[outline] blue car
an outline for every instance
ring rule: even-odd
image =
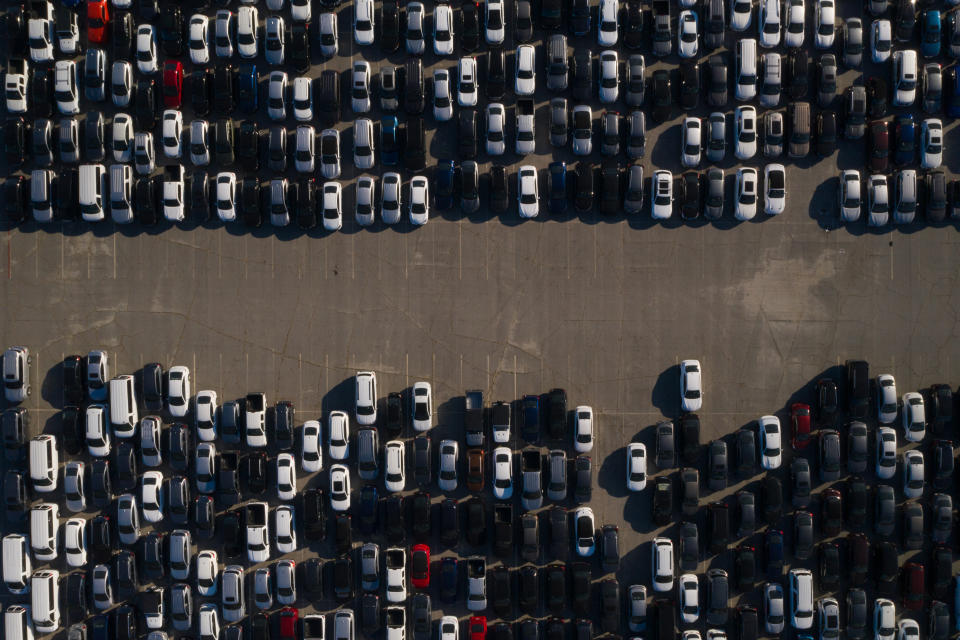
[[[380,134],[381,162],[385,165],[397,165],[399,162],[399,148],[397,136],[398,128],[398,119],[394,116],[384,116],[381,121]]]
[[[525,395],[522,400],[522,414],[523,424],[522,429],[524,437],[528,442],[534,442],[538,438],[541,423],[540,410],[540,397],[537,395]]]
[[[941,48],[941,35],[942,29],[940,12],[935,9],[931,9],[924,12],[922,22],[921,53],[923,57],[929,58],[938,56]]]
[[[259,78],[256,65],[250,64],[240,65],[237,76],[237,96],[239,109],[245,113],[255,113],[258,107],[258,86]]]
[[[903,115],[896,118],[896,143],[894,157],[894,162],[901,166],[909,164],[914,161],[917,134],[915,121],[913,115]]]
[[[947,114],[952,117],[960,117],[960,76],[956,68],[952,68],[947,71],[947,78],[948,90],[945,95],[947,108]]]
[[[451,160],[438,160],[435,174],[433,187],[436,207],[442,210],[447,210],[453,207],[453,200],[455,173],[455,163]]]
[[[566,163],[562,161],[554,161],[549,166],[549,195],[548,208],[551,213],[562,213],[566,211],[568,205],[567,188],[567,170]]]

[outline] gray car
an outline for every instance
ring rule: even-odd
[[[707,123],[708,139],[706,145],[706,156],[709,161],[716,163],[720,162],[724,159],[726,151],[726,119],[724,114],[720,112],[712,112],[709,117]]]
[[[174,629],[181,631],[188,631],[192,628],[193,618],[193,606],[192,593],[190,585],[182,583],[173,584],[171,591],[171,615]]]
[[[572,145],[574,154],[580,156],[590,155],[592,149],[592,134],[593,130],[592,111],[590,107],[586,105],[575,105],[572,111],[573,135]]]
[[[706,182],[704,204],[704,216],[709,220],[718,220],[723,216],[724,200],[724,174],[722,170],[714,167],[709,169],[706,173]]]
[[[642,105],[644,99],[645,83],[645,61],[642,54],[634,54],[629,57],[628,64],[628,78],[625,102],[632,107],[637,107]]]
[[[736,497],[739,515],[739,526],[737,534],[740,537],[746,537],[753,534],[756,526],[756,497],[751,491],[742,490],[737,492]]]
[[[875,497],[874,522],[874,528],[877,535],[885,538],[893,535],[896,517],[896,504],[895,491],[890,485],[884,484],[878,484]]]
[[[375,592],[379,589],[380,583],[380,552],[379,547],[376,543],[368,542],[361,547],[360,556],[360,568],[361,586],[364,591],[371,592]]]
[[[627,186],[624,199],[624,211],[628,214],[638,214],[642,211],[643,197],[643,167],[638,164],[633,164],[628,168],[627,175]]]
[[[806,458],[798,457],[792,460],[790,468],[792,492],[792,503],[795,508],[806,508],[810,502],[811,488],[812,482],[809,462]]]
[[[567,459],[565,450],[556,449],[552,450],[548,453],[548,467],[550,476],[547,488],[547,495],[548,499],[556,501],[562,501],[566,499],[567,493]]]
[[[567,99],[558,97],[551,99],[550,104],[551,121],[550,128],[550,137],[551,145],[558,147],[562,147],[566,145],[568,141],[568,132],[569,128],[568,119],[568,112]]]
[[[842,33],[843,51],[843,64],[849,68],[859,68],[862,63],[864,45],[862,20],[856,17],[852,17],[847,19],[843,27]]]
[[[928,63],[924,65],[921,79],[923,99],[923,108],[924,112],[932,114],[940,112],[942,104],[943,74],[941,65],[937,63]]]
[[[656,425],[656,462],[657,468],[663,470],[675,466],[676,462],[675,450],[674,427],[673,423],[669,421],[662,421]]]
[[[814,542],[813,517],[811,513],[806,511],[797,511],[794,517],[794,539],[795,547],[794,554],[797,559],[806,560],[811,557],[813,550]]]
[[[844,136],[849,139],[860,139],[864,136],[866,131],[867,97],[866,88],[861,85],[856,85],[847,88],[844,93],[845,122],[844,123]]]
[[[783,152],[784,134],[784,122],[783,113],[776,111],[767,111],[763,117],[762,129],[763,143],[763,153],[765,157],[775,158],[781,156]]]
[[[832,482],[838,480],[841,474],[841,464],[840,441],[839,433],[835,430],[831,429],[827,429],[820,432],[819,447],[819,456],[820,478],[821,482]]]
[[[865,637],[868,623],[868,607],[866,594],[863,589],[855,588],[847,590],[846,603],[846,635],[851,640],[860,640]]]
[[[818,61],[818,103],[820,107],[827,108],[833,101],[837,92],[837,84],[838,68],[836,57],[832,54],[823,54]]]
[[[356,435],[357,453],[357,464],[358,474],[361,479],[368,481],[376,480],[379,472],[379,456],[378,433],[375,428],[364,428],[358,430]]]
[[[924,515],[922,505],[915,501],[910,501],[903,507],[903,547],[907,550],[917,550],[922,548],[924,536]]]
[[[646,122],[645,113],[640,110],[635,110],[630,113],[628,124],[628,133],[627,156],[633,159],[639,158],[645,156],[646,132]]]
[[[683,522],[680,526],[680,538],[679,567],[681,572],[696,572],[699,561],[699,539],[697,525],[691,522]]]
[[[699,473],[697,469],[691,468],[683,468],[680,473],[681,495],[681,502],[682,512],[684,516],[692,517],[695,516],[699,505]]]
[[[601,144],[601,155],[613,156],[618,154],[620,149],[620,119],[618,114],[614,111],[607,111],[603,114],[602,121]]]
[[[708,486],[711,491],[719,491],[725,489],[727,485],[728,465],[728,452],[726,443],[720,440],[714,440],[709,444],[708,463],[709,467],[708,474]]]
[[[729,583],[727,572],[721,569],[714,568],[707,571],[707,596],[706,619],[707,624],[712,626],[719,625],[726,625],[728,618]]]
[[[848,472],[852,474],[858,474],[866,472],[868,463],[868,434],[867,427],[863,422],[855,421],[848,425],[847,462]]]
[[[950,495],[942,493],[938,493],[934,495],[932,505],[932,536],[933,542],[946,544],[949,539],[952,530],[953,516],[952,499]]]

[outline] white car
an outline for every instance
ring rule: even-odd
[[[758,193],[758,175],[756,169],[745,167],[738,170],[736,182],[736,192],[735,219],[742,221],[752,220],[756,216]]]
[[[590,507],[582,507],[575,510],[573,517],[574,535],[574,544],[578,556],[583,557],[590,557],[594,555],[596,548],[596,531],[594,513]]]
[[[374,222],[374,204],[376,199],[375,186],[375,179],[370,176],[362,176],[357,180],[356,191],[355,216],[357,224],[361,226],[371,226]]]
[[[54,93],[58,110],[61,114],[70,115],[78,114],[80,110],[78,85],[80,84],[77,63],[71,60],[60,60],[55,63],[54,72]]]
[[[330,458],[334,460],[344,460],[349,457],[350,449],[349,444],[350,436],[349,419],[347,414],[342,411],[332,411],[329,416],[328,421],[328,442]]]
[[[209,63],[210,57],[209,43],[208,39],[209,31],[209,18],[202,14],[193,14],[189,20],[188,35],[188,45],[190,53],[191,62],[196,65],[203,65]]]
[[[628,444],[626,451],[626,482],[628,490],[636,492],[641,491],[646,487],[647,481],[647,453],[644,443],[632,442]]]
[[[411,223],[416,226],[421,226],[427,223],[429,219],[429,184],[427,178],[422,176],[415,176],[410,183],[410,193],[409,214]]]
[[[686,9],[680,12],[678,24],[678,53],[681,58],[693,58],[697,57],[699,49],[699,25],[697,15],[693,10]]]
[[[678,582],[679,607],[681,620],[684,624],[694,624],[698,620],[700,611],[699,600],[699,581],[695,574],[687,573],[680,576]]]
[[[86,565],[87,561],[86,522],[83,518],[71,518],[66,521],[64,525],[64,548],[68,566],[73,567],[82,567]]]
[[[154,467],[159,467],[162,463],[161,441],[161,420],[156,416],[146,416],[141,420],[140,433],[140,448],[141,458],[145,466]]]
[[[246,614],[246,603],[244,581],[244,568],[239,565],[227,565],[223,571],[221,581],[221,602],[225,620],[229,622],[236,622],[242,619]],[[214,593],[209,595],[215,595],[216,585],[216,564],[214,564],[213,585]],[[199,563],[198,566],[198,584],[200,583],[199,578]]]
[[[294,170],[300,173],[311,173],[315,170],[316,142],[315,128],[312,125],[300,124],[295,131]],[[286,213],[280,213],[279,218],[280,226],[287,224]],[[287,190],[285,185],[283,192]]]
[[[273,606],[273,582],[272,571],[270,567],[260,567],[254,573],[254,602],[258,609],[265,610]]]
[[[759,423],[759,445],[761,460],[761,467],[766,470],[771,470],[780,468],[782,461],[782,433],[779,418],[773,415],[767,415],[760,418]]]
[[[357,0],[355,4],[353,29],[355,42],[360,45],[370,45],[374,43],[375,33],[375,13],[373,0]]]
[[[233,24],[234,20],[232,11],[225,9],[219,9],[216,14],[214,41],[216,57],[222,57],[229,58],[233,56]]]
[[[406,572],[406,551],[401,548],[394,547],[385,550],[385,556],[389,559],[393,559],[393,562],[388,562],[386,570],[386,598],[387,602],[397,602],[401,603],[405,601],[407,597]],[[395,561],[399,558],[399,562]]]
[[[194,166],[206,166],[210,164],[211,158],[209,139],[209,123],[205,120],[195,120],[190,123],[190,160]]]
[[[153,470],[144,472],[141,477],[141,506],[144,520],[151,523],[157,523],[162,521],[164,517],[163,509],[165,504],[164,495],[164,480],[162,472]]]
[[[869,213],[868,226],[876,227],[888,224],[889,220],[889,183],[886,175],[880,174],[873,174],[869,177],[868,188],[868,209]]]
[[[351,102],[352,110],[356,113],[365,113],[369,111],[371,107],[371,91],[370,87],[371,73],[371,68],[369,63],[363,60],[359,60],[353,63],[353,69]]]
[[[412,419],[414,430],[420,432],[427,431],[432,428],[432,389],[430,383],[419,381],[413,384],[411,399]]]
[[[943,128],[942,121],[938,118],[928,118],[923,120],[921,127],[921,167],[925,169],[934,169],[940,167],[942,163],[943,153]]]
[[[528,219],[536,217],[539,212],[539,194],[537,170],[533,165],[524,165],[520,167],[518,175],[518,208],[520,217]]]
[[[114,602],[109,565],[104,564],[97,564],[93,569],[91,579],[91,593],[95,609],[99,611],[106,610],[113,606]]]
[[[701,410],[703,393],[702,384],[702,370],[699,360],[685,360],[680,363],[680,375],[681,407],[683,411],[690,412]]]
[[[502,45],[505,38],[505,9],[503,0],[487,0],[485,3],[485,39],[488,45]]]
[[[286,118],[286,97],[288,81],[288,76],[286,72],[280,71],[272,71],[269,76],[268,85],[268,116],[273,120],[282,120]]]
[[[453,105],[452,101],[449,71],[445,69],[435,69],[433,76],[433,113],[434,117],[437,121],[444,122],[451,120],[453,115]]]
[[[740,32],[746,31],[750,27],[752,20],[752,0],[730,0],[730,27],[733,31]]]
[[[535,66],[536,68],[535,48],[531,45],[522,45],[517,48],[515,56],[516,71],[515,78],[515,92],[517,96],[530,96],[535,93],[536,83]]]
[[[834,0],[817,0],[817,5],[816,12],[817,16],[816,23],[816,32],[815,45],[817,49],[828,49],[833,46],[835,39],[835,20],[836,20]]]
[[[574,448],[577,453],[586,453],[592,450],[594,445],[595,429],[596,431],[593,408],[585,405],[577,406],[574,412]]]
[[[135,54],[138,71],[143,74],[152,74],[158,72],[157,45],[157,38],[156,31],[153,25],[148,24],[138,25],[136,39],[136,50]]]
[[[275,541],[278,552],[283,554],[295,551],[297,548],[297,539],[295,527],[295,518],[294,507],[289,505],[280,505],[275,512],[275,524],[276,528]]]
[[[658,170],[653,173],[652,182],[651,213],[653,219],[662,220],[668,219],[672,216],[673,208],[673,178],[672,173],[668,170]]]
[[[894,601],[884,598],[877,598],[874,605],[873,624],[875,640],[894,640],[896,631],[896,611]]]
[[[406,3],[406,17],[405,36],[406,50],[408,54],[417,55],[421,55],[425,52],[426,46],[423,27],[425,10],[423,3],[416,1]]]
[[[452,8],[446,4],[438,4],[434,11],[433,27],[434,51],[435,55],[451,55],[454,50],[454,17]]]
[[[916,392],[908,392],[903,395],[902,400],[902,405],[903,409],[902,416],[903,427],[905,434],[905,440],[909,442],[921,442],[925,435],[925,410],[924,401],[922,395]]]
[[[862,203],[861,198],[861,188],[860,173],[856,170],[848,169],[842,171],[840,177],[839,203],[842,219],[846,222],[854,222],[858,220],[860,216]]]
[[[764,48],[773,48],[779,46],[781,38],[781,11],[780,0],[760,0],[759,5],[758,31],[760,46]]]
[[[291,19],[295,22],[299,22],[310,23],[312,16],[312,0],[291,0],[291,5],[290,9],[291,13]]]
[[[76,461],[72,461],[65,464],[64,477],[64,491],[68,510],[75,513],[85,511],[87,502],[85,490],[86,468],[84,462]]]
[[[324,57],[329,58],[337,55],[339,38],[336,13],[321,13],[318,29],[318,37],[320,44],[321,53]]]
[[[405,490],[405,445],[403,441],[397,440],[391,440],[384,445],[384,480],[386,490],[392,492],[399,492]]]
[[[208,442],[202,442],[196,446],[194,461],[194,471],[196,487],[198,492],[204,494],[210,494],[214,492],[216,488],[217,462],[216,444]]]
[[[619,4],[618,0],[600,0],[598,15],[598,44],[602,47],[613,47],[617,45],[618,39]]]
[[[486,108],[486,150],[488,155],[503,155],[506,149],[505,140],[505,109],[503,103],[489,103]]]
[[[691,168],[699,166],[701,159],[702,129],[700,119],[695,117],[688,117],[684,119],[682,126],[681,147],[681,163],[684,167]]]
[[[786,177],[786,170],[783,164],[767,164],[764,170],[764,180],[765,190],[764,194],[765,212],[768,215],[776,215],[781,214],[785,210],[786,198],[786,191],[785,187]]]
[[[253,6],[242,6],[238,8],[237,17],[237,49],[241,58],[250,59],[257,57],[258,46],[257,37],[259,19],[257,8]]]
[[[511,499],[513,492],[513,474],[512,451],[510,448],[502,446],[494,449],[493,454],[493,468],[492,487],[494,496],[498,499],[503,500],[507,500]]]
[[[136,498],[131,494],[122,494],[117,500],[117,525],[118,537],[121,543],[128,546],[136,544],[140,537],[140,530],[139,515]]]
[[[277,494],[278,500],[288,501],[293,500],[297,493],[296,465],[292,454],[288,453],[279,453],[276,462]]]
[[[660,593],[669,592],[673,589],[674,581],[674,551],[673,542],[667,537],[655,537],[651,544],[652,562],[652,581],[654,591]]]
[[[279,604],[288,606],[294,604],[297,598],[296,587],[296,565],[294,560],[289,559],[285,559],[277,562],[276,575],[277,600]]]
[[[218,640],[220,636],[220,627],[218,609],[218,605],[211,603],[205,603],[200,606],[198,616],[198,640]]]
[[[153,172],[156,166],[153,136],[152,132],[137,132],[134,137],[133,153],[134,165],[136,172],[140,175],[147,175]]]
[[[879,374],[876,380],[878,423],[887,425],[892,424],[896,419],[898,412],[898,398],[894,376],[887,374]]]
[[[197,393],[195,403],[195,424],[199,440],[206,442],[210,442],[215,441],[217,434],[217,419],[218,401],[217,392],[212,390],[202,390]]]
[[[918,623],[912,619],[904,618],[898,622],[897,640],[920,640],[920,628]]]
[[[752,158],[756,155],[758,143],[757,142],[757,113],[755,107],[747,105],[745,106],[738,106],[735,111],[735,136],[736,140],[735,151],[736,158],[742,160],[747,160]]]
[[[915,449],[904,452],[904,495],[908,498],[918,498],[922,496],[924,488],[924,459],[923,454],[919,451]]]
[[[440,618],[438,628],[439,640],[459,640],[459,621],[456,616],[446,615]]]
[[[477,65],[474,57],[463,57],[459,60],[458,67],[458,102],[461,107],[477,106],[478,100]]]
[[[203,550],[198,553],[196,557],[197,586],[200,595],[207,597],[216,595],[219,569],[217,552],[212,550]]]
[[[293,93],[292,97],[293,105],[293,112],[295,120],[299,122],[310,122],[313,118],[313,87],[311,79],[307,77],[302,76],[294,79],[293,84]]]
[[[232,222],[237,220],[236,201],[236,174],[232,172],[222,172],[217,174],[215,196],[217,213],[220,220],[224,222]]]
[[[340,153],[340,138],[339,131],[335,129],[329,128],[321,131],[320,138],[320,154],[321,158],[320,165],[321,173],[325,179],[334,179],[339,177],[341,172]]]
[[[162,133],[161,137],[162,147],[165,157],[170,158],[180,158],[182,154],[182,136],[183,120],[182,111],[175,109],[168,109],[163,112],[162,119]]]
[[[440,489],[444,491],[455,491],[458,484],[457,466],[458,454],[458,444],[456,440],[450,439],[441,440],[439,451],[439,467],[437,479],[437,483]]]
[[[117,113],[114,117],[112,127],[111,147],[114,161],[120,163],[128,163],[132,160],[134,133],[132,117],[128,114]]]
[[[85,440],[89,454],[93,457],[105,457],[110,454],[111,446],[111,430],[107,417],[107,407],[103,405],[89,405],[85,412]]]
[[[882,426],[877,429],[876,446],[876,474],[879,479],[890,479],[895,475],[897,464],[897,440],[895,430],[890,427]]]
[[[802,47],[805,39],[805,0],[786,0],[785,10],[786,16],[786,27],[784,31],[783,38],[785,46],[789,48],[798,48]]]
[[[870,42],[873,63],[880,64],[886,62],[891,57],[893,44],[893,39],[892,24],[890,20],[884,19],[875,19],[872,23]]]
[[[304,424],[301,430],[301,445],[300,449],[301,457],[301,469],[308,473],[313,473],[322,469],[322,452],[320,432],[320,423],[316,420],[307,420]]]
[[[167,373],[167,407],[169,414],[173,417],[185,417],[189,409],[189,402],[191,394],[190,373],[189,369],[184,366],[172,366]]]
[[[380,205],[382,219],[385,224],[395,224],[399,222],[401,218],[402,206],[402,180],[399,173],[393,172],[388,172],[383,175],[382,182]]]
[[[619,66],[618,55],[616,51],[606,50],[601,53],[599,62],[600,76],[598,89],[600,102],[605,103],[612,103],[617,100],[619,93]]]
[[[783,586],[778,582],[767,582],[763,588],[763,607],[765,626],[765,631],[769,634],[779,634],[783,632],[785,625],[785,603]]]
[[[351,502],[350,491],[350,477],[348,468],[341,464],[331,465],[329,473],[329,480],[331,507],[334,511],[342,512],[349,510]]]

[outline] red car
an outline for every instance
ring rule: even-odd
[[[430,576],[430,550],[428,546],[424,544],[416,544],[412,550],[412,583],[415,588],[424,589],[429,588]]]
[[[809,405],[801,403],[796,403],[791,406],[791,413],[792,435],[791,444],[793,449],[804,449],[811,443],[811,411]]]
[[[485,616],[471,616],[469,620],[469,626],[470,640],[485,640],[487,628],[487,620]]]
[[[163,69],[163,98],[165,107],[170,108],[180,108],[182,100],[183,74],[183,67],[181,62],[177,61],[165,61]]]
[[[297,624],[299,617],[299,610],[292,607],[286,607],[280,610],[280,636],[285,640],[296,640],[297,636]]]
[[[101,44],[105,42],[107,37],[107,30],[109,19],[108,0],[88,0],[87,5],[87,14],[88,40],[92,43]]]
[[[923,607],[925,583],[924,565],[914,562],[909,562],[904,565],[903,570],[903,576],[904,604],[905,608],[913,610],[919,610]]]

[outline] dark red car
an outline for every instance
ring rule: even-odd
[[[424,544],[417,544],[412,549],[412,555],[411,559],[412,569],[412,583],[415,588],[421,589],[425,589],[429,587],[430,577],[430,550],[428,546]]]
[[[280,610],[280,636],[285,640],[296,640],[297,636],[297,624],[299,617],[299,610],[292,607],[286,607]]]
[[[108,0],[88,0],[87,5],[87,16],[88,40],[92,43],[101,44],[105,42],[107,37],[107,31],[109,20]]]
[[[889,140],[889,127],[886,121],[877,120],[870,122],[869,129],[868,161],[871,171],[883,171],[887,170],[889,162],[890,145]]]
[[[487,629],[487,620],[485,616],[471,616],[469,620],[469,640],[485,640]]]
[[[914,562],[909,562],[904,565],[903,570],[903,580],[904,602],[905,608],[913,610],[920,610],[923,606],[925,584],[924,565]]]
[[[811,443],[811,411],[809,405],[801,403],[794,403],[791,407],[791,417],[792,433],[791,444],[794,450],[804,449]]]
[[[165,107],[170,108],[180,108],[182,100],[183,76],[183,67],[180,61],[167,61],[164,63],[163,72],[163,98]]]

